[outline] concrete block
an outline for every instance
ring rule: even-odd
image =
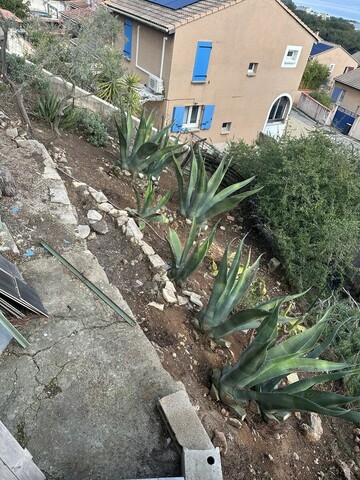
[[[207,450],[190,450],[184,447],[182,458],[182,472],[186,480],[223,480],[220,453],[219,448],[214,448]]]
[[[193,407],[190,402],[186,391],[180,391],[160,399],[160,410],[175,444],[180,451],[185,448],[191,450],[211,450],[214,448],[211,441],[199,419]]]

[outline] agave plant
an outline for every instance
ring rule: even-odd
[[[217,229],[217,225],[215,225],[207,238],[202,244],[198,244],[192,249],[197,234],[197,226],[195,222],[193,222],[184,248],[182,249],[179,237],[175,231],[171,227],[169,230],[169,236],[167,239],[171,253],[171,263],[170,276],[179,284],[187,280],[191,274],[195,272],[199,267],[211,245]],[[193,252],[190,254],[191,248]]]
[[[221,183],[228,169],[230,164],[224,156],[215,173],[208,179],[203,158],[202,157],[200,151],[196,153],[192,149],[190,160],[190,175],[186,182],[182,168],[175,162],[177,176],[180,201],[180,213],[185,216],[197,222],[198,224],[206,221],[217,215],[226,213],[235,208],[245,198],[258,192],[262,188],[259,188],[234,195],[233,194],[246,186],[252,181],[254,176],[244,181],[236,183],[218,192]]]
[[[156,133],[154,133],[154,119],[153,115],[146,116],[144,110],[141,115],[139,125],[135,133],[134,122],[131,114],[122,111],[120,123],[116,122],[120,155],[117,163],[121,168],[133,171],[135,170],[144,172],[148,176],[158,176],[164,168],[174,160],[183,154],[183,145],[176,141],[170,144],[169,139],[169,125]]]
[[[244,405],[250,401],[255,401],[264,417],[284,420],[293,412],[311,412],[340,417],[360,424],[360,412],[350,410],[343,407],[355,401],[359,397],[348,397],[336,393],[316,390],[314,386],[339,379],[359,373],[360,369],[356,369],[346,363],[339,363],[323,360],[318,358],[330,344],[335,336],[338,329],[334,330],[320,342],[323,333],[330,314],[330,310],[312,327],[297,335],[280,342],[276,343],[280,302],[261,324],[253,341],[233,366],[227,366],[221,371],[215,371],[213,378],[213,394],[224,403],[236,411],[243,419],[246,415]],[[290,374],[296,372],[326,372],[287,384],[283,381]]]
[[[152,221],[164,223],[168,223],[168,220],[166,216],[159,214],[159,210],[165,205],[166,205],[170,198],[171,192],[166,193],[155,205],[155,191],[153,183],[151,179],[149,179],[143,200],[141,198],[138,191],[134,188],[137,204],[137,209],[135,212],[138,216],[148,221]]]
[[[198,317],[194,322],[195,327],[212,338],[220,340],[225,336],[237,331],[258,328],[260,323],[279,302],[288,302],[304,294],[303,293],[274,299],[257,305],[250,309],[246,309],[235,313],[229,317],[232,311],[239,303],[243,301],[257,274],[261,255],[251,266],[251,249],[249,251],[240,275],[238,275],[241,264],[242,252],[245,238],[239,243],[234,257],[228,269],[229,250],[231,243],[227,245],[223,255],[209,300],[207,307],[201,310]],[[279,319],[280,323],[285,323],[293,319],[282,315]]]

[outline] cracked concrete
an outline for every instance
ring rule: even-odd
[[[10,431],[32,454],[35,462],[50,480],[107,480],[175,476],[180,474],[180,459],[171,447],[156,408],[157,398],[183,389],[183,385],[175,382],[163,368],[156,352],[139,327],[131,327],[55,259],[39,251],[23,264],[19,258],[19,267],[27,282],[36,289],[49,313],[49,318],[33,316],[27,318],[19,327],[22,333],[31,343],[29,349],[22,349],[13,343],[0,358],[0,419]],[[31,215],[39,214],[46,218],[43,229],[39,227],[34,233],[34,238],[50,239],[67,259],[131,316],[131,311],[118,290],[108,282],[107,276],[95,257],[86,248],[86,243],[76,238],[74,230],[74,216],[71,206],[57,204],[56,211],[45,193],[50,183],[60,180],[51,169],[51,159],[45,155],[43,167],[39,174],[39,153],[43,150],[32,143],[22,145],[18,150],[16,144],[3,137],[4,133],[0,131],[0,143],[6,146],[6,152],[0,161],[16,171],[19,194],[13,201],[21,207],[16,217],[8,217],[12,224],[31,225]],[[20,175],[24,154],[26,158],[26,172],[35,171],[39,182],[33,182],[32,189],[27,175]],[[65,236],[72,241],[65,246],[62,241]],[[10,208],[11,200],[2,204],[1,217],[4,205]],[[20,195],[26,191],[25,199]]]

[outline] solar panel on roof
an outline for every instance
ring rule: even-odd
[[[187,6],[198,2],[200,0],[148,0],[149,2],[157,4],[171,9],[176,10],[183,8]]]
[[[319,42],[321,43],[314,44],[310,53],[310,56],[313,56],[331,49],[333,48],[333,45],[329,45],[324,43]]]

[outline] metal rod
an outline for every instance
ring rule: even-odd
[[[41,239],[40,245],[44,248],[61,263],[67,268],[76,276],[92,291],[100,298],[114,311],[122,317],[129,325],[134,326],[137,322],[131,317],[123,310],[116,304],[104,293],[82,274],[72,265],[54,249]]]

